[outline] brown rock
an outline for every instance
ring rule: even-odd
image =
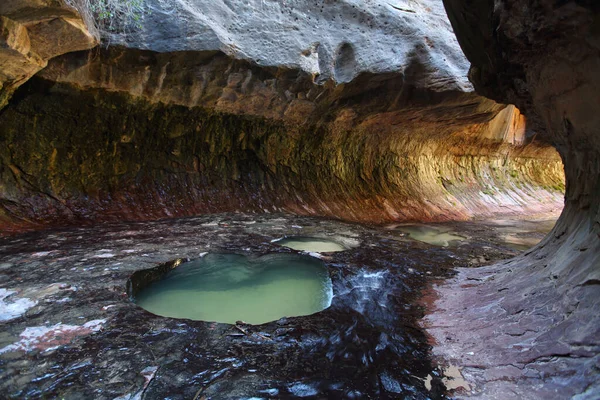
[[[78,13],[62,1],[57,0],[23,1],[5,0],[0,6],[0,109],[5,106],[13,91],[32,76],[46,66],[48,60],[59,55],[70,52],[92,48],[97,44],[97,40],[88,31]]]

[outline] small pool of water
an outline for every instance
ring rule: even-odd
[[[275,241],[276,244],[296,250],[300,251],[315,252],[337,252],[347,250],[349,249],[347,247],[335,241],[322,238],[295,236],[291,237],[287,237]]]
[[[518,251],[525,251],[535,246],[551,231],[557,220],[493,220],[489,222],[498,233],[498,236],[506,246]]]
[[[135,300],[138,305],[154,314],[168,317],[227,323],[235,323],[241,321],[252,324],[260,324],[286,317],[308,315],[321,311],[330,306],[333,295],[332,283],[325,265],[320,261],[312,257],[292,254],[275,254],[265,256],[252,260],[242,255],[230,254],[209,254],[202,258],[182,264],[168,273],[160,280],[141,290]]]
[[[406,234],[411,238],[415,240],[438,246],[446,247],[458,244],[459,241],[467,239],[465,237],[457,235],[451,232],[450,228],[439,226],[433,226],[417,224],[411,225],[402,225],[397,227],[398,230]]]

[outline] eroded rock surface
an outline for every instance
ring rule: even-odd
[[[246,1],[147,1],[140,22],[127,27],[124,33],[103,32],[106,47],[55,58],[14,100],[0,116],[0,185],[0,233],[52,225],[120,219],[142,220],[235,210],[260,211],[286,210],[303,214],[332,216],[353,221],[445,220],[508,214],[545,212],[560,207],[564,180],[560,158],[547,142],[538,140],[518,110],[475,96],[465,78],[467,65],[439,2],[329,1],[316,5],[312,2]]]
[[[47,65],[48,60],[56,56],[70,52],[92,48],[97,44],[97,40],[90,34],[81,17],[76,10],[68,5],[62,0],[4,0],[0,5],[0,110],[6,105],[14,90]]]
[[[11,305],[26,297],[37,303],[9,321],[0,321],[0,392],[7,398],[63,398],[126,399],[137,396],[150,399],[166,397],[192,399],[196,396],[217,399],[242,398],[388,398],[437,399],[444,395],[440,370],[430,361],[428,339],[417,324],[423,310],[415,300],[428,280],[446,277],[455,264],[468,262],[481,263],[515,256],[515,252],[503,245],[494,229],[469,222],[443,224],[467,239],[451,249],[413,241],[398,231],[322,219],[276,214],[251,215],[224,214],[155,222],[108,224],[94,227],[36,232],[0,239],[2,257],[0,286],[12,292],[3,300]],[[320,236],[356,245],[345,251],[320,255],[331,276],[334,296],[331,307],[314,315],[279,320],[258,326],[243,324],[233,325],[159,317],[140,308],[127,297],[135,293],[146,278],[154,278],[175,265],[174,260],[198,258],[210,253],[235,253],[254,257],[272,253],[296,253],[272,241],[285,235]],[[446,378],[448,386],[457,382]]]
[[[479,92],[503,103],[513,102],[528,115],[471,93],[464,62],[438,2],[326,1],[316,8],[312,2],[151,0],[139,26],[124,34],[107,33],[109,48],[64,55],[22,87],[0,114],[0,233],[43,227],[125,219],[142,220],[224,211],[272,212],[281,210],[360,221],[441,220],[551,211],[562,204],[563,174],[561,156],[567,172],[567,207],[554,233],[533,252],[506,265],[461,272],[451,290],[465,290],[440,300],[442,324],[430,329],[441,345],[448,337],[460,340],[435,349],[460,363],[466,353],[474,359],[465,371],[474,393],[490,396],[517,387],[517,394],[536,396],[558,388],[561,394],[595,393],[597,355],[597,316],[592,311],[597,297],[599,176],[597,121],[597,25],[590,2],[480,2],[448,1],[450,16],[473,67],[471,75]],[[381,336],[381,325],[402,315],[403,298],[389,308],[381,291],[369,292],[371,282],[391,282],[400,294],[423,283],[420,276],[405,287],[397,278],[398,244],[378,235],[367,256],[334,258],[335,268],[349,275],[346,296],[337,301],[357,319],[342,320],[331,314],[282,325],[297,332],[292,335],[269,326],[277,345],[260,342],[257,354],[270,356],[239,365],[257,338],[223,339],[229,328],[149,317],[123,301],[120,281],[137,268],[208,250],[178,234],[223,235],[222,231],[198,228],[199,219],[181,229],[173,222],[142,225],[152,249],[138,255],[120,225],[113,231],[97,243],[87,243],[83,235],[101,236],[103,231],[72,230],[57,238],[56,249],[44,250],[44,241],[25,236],[4,247],[11,279],[23,285],[6,285],[12,331],[2,337],[4,347],[51,360],[24,374],[22,359],[7,350],[6,387],[13,396],[78,395],[128,398],[152,392],[159,396],[179,389],[185,398],[220,392],[240,396],[240,388],[260,386],[263,395],[406,395],[427,390],[426,346],[419,335],[407,336],[420,350],[409,356],[395,346],[407,337]],[[16,61],[1,67],[10,73],[4,99],[53,55],[48,49],[77,50],[81,40],[68,40],[69,49],[47,45],[55,35],[74,25],[62,14],[28,25],[17,18],[10,7],[27,3],[10,1],[2,5],[5,47]],[[54,288],[59,276],[70,275],[68,286],[88,288],[90,292],[38,294],[31,287],[43,281]],[[284,369],[322,338],[336,350],[330,358],[326,349]],[[436,251],[426,265],[471,263]],[[254,377],[254,366],[267,364],[276,385]],[[368,284],[352,276],[359,263],[370,266]],[[323,365],[340,366],[327,381],[310,380],[322,372]],[[490,348],[473,351],[474,344],[462,338],[466,330]],[[245,233],[234,245],[265,250]],[[24,304],[26,288],[45,303]],[[37,53],[29,52],[27,43],[38,31]],[[414,363],[412,375],[399,364],[405,356]],[[567,362],[570,382],[558,369],[560,359]],[[103,376],[93,387],[81,387],[88,377]],[[33,15],[56,8],[36,3]],[[474,304],[470,313],[457,314],[464,304]],[[400,273],[426,275],[412,266]],[[568,18],[557,20],[552,11],[556,7]],[[541,382],[538,392],[520,390]],[[344,391],[349,378],[356,390]],[[16,344],[32,338],[32,347]],[[358,370],[348,358],[363,364]]]
[[[493,398],[524,398],[557,397],[597,398],[600,394],[598,364],[600,348],[599,319],[598,313],[600,258],[600,122],[597,110],[600,105],[599,42],[598,20],[600,15],[597,3],[573,1],[555,3],[551,1],[524,2],[510,1],[481,2],[446,0],[445,4],[456,32],[468,58],[472,63],[470,77],[479,92],[497,100],[515,103],[540,130],[556,147],[564,160],[567,183],[565,208],[552,234],[533,250],[512,261],[476,270],[461,270],[457,279],[440,289],[439,309],[429,319],[430,331],[438,341],[435,352],[451,361],[468,367],[468,375],[475,387],[471,394]]]
[[[4,141],[9,144],[2,153],[1,171],[5,184],[0,194],[6,228],[116,219],[149,219],[233,210],[256,211],[288,210],[302,214],[323,215],[356,221],[443,220],[509,214],[546,212],[561,207],[563,178],[561,161],[552,147],[530,135],[519,112],[469,93],[423,89],[403,80],[403,74],[363,74],[346,84],[316,85],[308,73],[298,70],[259,67],[216,52],[159,54],[152,52],[114,48],[64,56],[54,60],[42,74],[24,88],[0,117]]]
[[[442,90],[468,90],[472,85],[465,79],[468,65],[460,50],[441,3],[431,0],[398,2],[394,3],[382,0],[326,0],[322,1],[236,0],[178,0],[170,1],[148,0],[139,26],[133,26],[126,34],[106,32],[109,43],[163,53],[169,52],[219,50],[235,58],[252,61],[259,65],[304,70],[320,82],[332,79],[339,83],[349,82],[362,72],[382,73],[402,72],[423,87]]]

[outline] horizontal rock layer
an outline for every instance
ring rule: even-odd
[[[151,219],[223,211],[286,211],[368,222],[408,220],[445,220],[508,214],[545,212],[560,207],[564,179],[561,160],[553,148],[530,135],[524,117],[513,107],[505,107],[470,93],[417,89],[404,74],[363,74],[347,84],[314,85],[311,75],[303,71],[278,68],[264,68],[214,52],[187,52],[168,54],[113,48],[67,55],[52,61],[39,77],[20,90],[9,107],[0,113],[1,173],[0,201],[4,232],[29,226],[122,219]]]

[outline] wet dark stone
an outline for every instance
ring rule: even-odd
[[[487,235],[477,231],[477,224],[462,224],[459,231],[474,239],[449,249],[412,241],[392,230],[321,219],[283,215],[220,214],[209,216],[145,223],[113,224],[87,228],[38,232],[0,240],[3,269],[2,287],[16,291],[4,300],[9,303],[23,297],[38,302],[21,315],[0,323],[0,392],[11,398],[81,398],[110,399],[139,394],[148,399],[169,398],[173,399],[258,397],[265,398],[443,398],[445,394],[435,363],[430,359],[428,339],[418,324],[424,309],[417,299],[431,281],[450,275],[454,264],[467,265],[472,258],[501,259],[516,253],[493,242],[491,229]],[[158,279],[179,260],[192,259],[205,252],[233,252],[243,254],[298,253],[270,241],[283,235],[309,235],[322,234],[359,241],[359,247],[323,256],[333,282],[334,297],[330,308],[310,316],[287,318],[261,325],[234,325],[158,317],[138,307],[128,297],[140,287],[126,284],[131,276]],[[27,329],[36,329],[53,327],[54,331],[32,340],[28,348],[20,335]],[[425,388],[424,378],[433,376],[431,392]]]

